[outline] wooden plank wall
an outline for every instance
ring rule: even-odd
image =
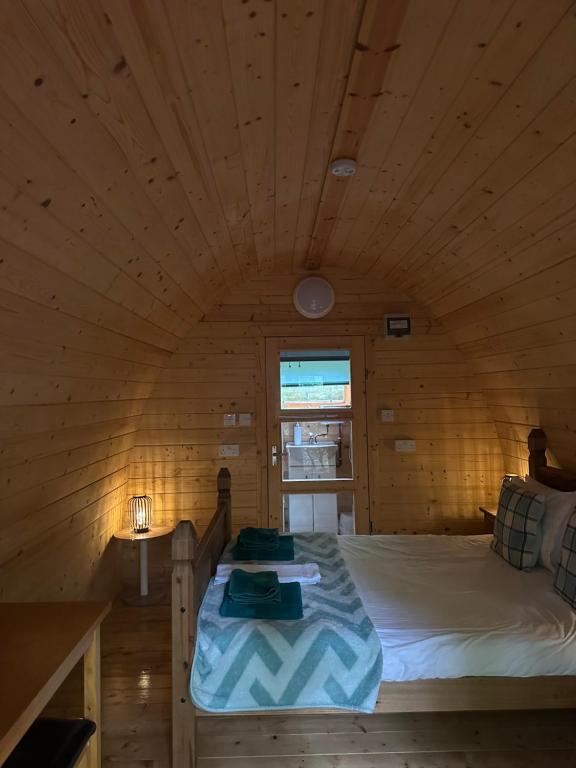
[[[3,3],[0,18],[0,498],[0,599],[68,598],[112,589],[114,563],[108,543],[126,498],[129,454],[142,405],[159,370],[214,288],[224,284],[212,262],[206,266],[206,285],[197,278],[202,246],[184,218],[193,213],[183,194],[152,191],[151,164],[157,177],[176,177],[131,81],[116,65],[125,60],[117,43],[107,37],[105,16],[95,3],[49,4]]]
[[[413,336],[410,340],[389,340],[380,335],[367,338],[369,367],[368,410],[370,417],[370,483],[373,533],[481,533],[484,529],[477,510],[479,504],[494,506],[497,500],[503,465],[498,436],[478,380],[463,357],[441,326],[420,310],[417,315]],[[401,438],[416,439],[417,453],[396,453],[394,441]],[[379,414],[381,408],[394,409],[395,421],[391,423],[381,422]]]
[[[201,532],[214,512],[216,496],[215,492],[217,471],[222,466],[230,465],[234,476],[234,521],[237,525],[259,523],[260,494],[263,484],[256,428],[262,424],[261,411],[263,389],[261,340],[250,332],[250,328],[238,326],[228,337],[229,325],[223,322],[221,328],[201,323],[180,343],[167,368],[162,373],[146,404],[132,453],[130,472],[130,494],[147,493],[153,497],[154,519],[168,524],[182,518],[192,519]],[[253,418],[253,427],[227,429],[223,427],[223,415],[229,412],[245,412],[254,415],[258,409],[258,420]],[[223,461],[218,458],[218,446],[222,443],[240,444],[240,457]]]
[[[225,410],[254,412],[255,427],[235,430],[236,523],[255,521],[265,510],[263,342],[267,335],[363,335],[368,352],[371,478],[374,530],[468,530],[478,502],[493,502],[503,457],[507,471],[524,471],[529,427],[545,427],[557,462],[576,469],[576,261],[574,255],[575,153],[575,21],[573,0],[439,2],[431,14],[427,0],[380,2],[129,3],[49,0],[42,2],[5,2],[0,20],[0,460],[0,598],[78,596],[111,578],[108,542],[129,492],[152,491],[160,520],[192,513],[201,525],[213,508],[213,484]],[[290,305],[292,279],[258,279],[238,290],[255,270],[285,272],[321,261],[332,274],[351,269],[369,274],[365,281],[335,277],[339,301],[329,321],[314,324],[298,319]],[[382,313],[411,306],[416,319],[414,339],[399,345],[379,336]],[[345,183],[326,175],[331,150],[359,158],[359,174]],[[418,453],[402,457],[392,452],[393,437],[415,437]],[[384,406],[398,411],[395,424],[379,424],[376,413]],[[229,296],[213,309],[213,299],[225,289]]]
[[[555,232],[531,247],[535,258],[529,261],[527,251],[513,254],[506,268],[490,271],[490,276],[462,286],[460,291],[448,292],[433,305],[463,354],[468,358],[480,382],[491,410],[501,443],[506,471],[521,474],[527,471],[527,435],[532,427],[542,427],[547,433],[550,448],[549,461],[576,470],[576,259],[570,252],[574,246],[566,236]]]
[[[46,294],[61,296],[58,274],[50,286],[48,269],[43,286],[37,281],[21,284],[21,293],[35,294],[35,300],[5,289],[0,293],[0,512],[0,600],[74,598],[87,594],[105,594],[115,589],[114,558],[108,544],[113,531],[119,524],[127,493],[129,454],[144,400],[149,393],[157,369],[170,353],[145,340],[150,324],[141,320],[137,338],[129,338],[127,325],[119,322],[115,331],[75,315],[63,296],[60,309],[47,306]],[[90,292],[80,284],[76,284],[78,310]],[[106,299],[92,296],[103,308]],[[19,253],[23,266],[27,261],[26,253]]]
[[[167,369],[162,373],[143,414],[131,461],[130,493],[152,493],[157,512],[166,523],[190,516],[201,530],[214,510],[214,479],[219,466],[229,465],[233,475],[235,526],[266,522],[266,477],[264,363],[264,339],[268,336],[318,336],[363,336],[367,345],[368,399],[372,517],[375,532],[476,532],[482,529],[476,506],[495,501],[502,466],[499,440],[479,386],[463,357],[437,322],[432,321],[427,312],[396,292],[385,292],[361,279],[333,278],[338,301],[329,319],[314,322],[301,319],[293,309],[291,295],[296,278],[257,279],[225,298],[180,344]],[[393,341],[382,338],[382,319],[386,311],[410,311],[414,319],[414,334],[411,340]],[[223,428],[223,415],[228,412],[250,412],[253,416],[252,428]],[[411,437],[417,440],[417,454],[401,455],[394,452],[394,438]],[[218,459],[218,444],[240,444],[240,458]],[[379,423],[380,408],[394,408],[397,418],[393,424]]]

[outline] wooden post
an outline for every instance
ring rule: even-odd
[[[95,630],[90,644],[83,658],[84,698],[84,716],[96,723],[96,730],[88,742],[85,752],[85,763],[88,768],[101,768],[101,684],[100,661],[100,627],[98,626]]]
[[[177,526],[172,539],[172,558],[173,562],[172,585],[172,768],[194,768],[196,764],[196,741],[195,708],[190,698],[189,687],[191,664],[195,640],[196,608],[194,597],[194,560],[198,543],[198,537],[191,521],[180,521]]]
[[[538,469],[547,466],[546,451],[547,440],[545,432],[542,429],[536,428],[531,430],[528,437],[529,459],[529,476],[537,480],[538,474]]]
[[[232,531],[231,530],[232,515],[231,508],[231,476],[229,470],[226,468],[221,468],[218,474],[217,480],[218,498],[218,510],[224,505],[226,509],[226,520],[225,524],[226,542],[230,540]]]

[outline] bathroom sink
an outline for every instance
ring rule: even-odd
[[[338,444],[333,441],[325,441],[319,440],[314,443],[304,442],[298,446],[294,443],[287,443],[286,446],[288,448],[306,448],[308,449],[313,448],[317,448],[336,447]]]
[[[314,443],[308,445],[314,445],[320,447],[327,447],[334,446],[338,445],[333,441],[329,441],[319,440]]]

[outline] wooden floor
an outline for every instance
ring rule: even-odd
[[[574,768],[576,764],[576,711],[352,716],[347,715],[289,718],[271,716],[255,717],[204,718],[199,726],[200,768],[549,768]],[[129,608],[118,604],[103,627],[103,747],[104,765],[110,768],[169,768],[170,657],[170,609],[165,605],[149,608]]]

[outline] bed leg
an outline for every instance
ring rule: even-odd
[[[172,768],[196,768],[196,735],[195,708],[190,698],[189,683],[195,638],[196,611],[194,589],[194,560],[198,539],[193,524],[189,521],[181,521],[176,528],[172,542],[172,558],[173,562],[172,583]]]

